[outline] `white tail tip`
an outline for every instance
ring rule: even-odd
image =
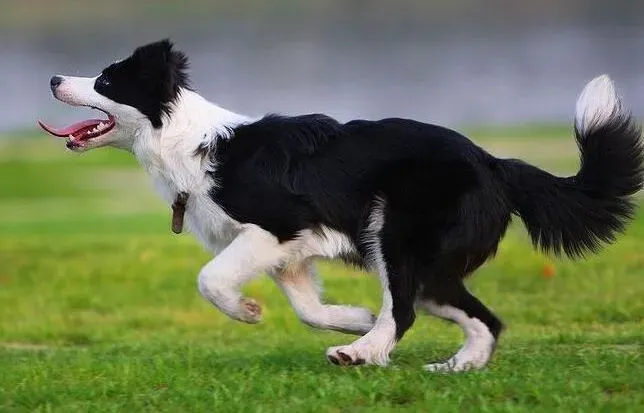
[[[585,135],[593,130],[606,124],[615,118],[621,116],[622,108],[621,100],[615,89],[614,83],[609,76],[604,74],[595,78],[588,83],[581,93],[577,101],[576,107],[575,126],[581,135]]]

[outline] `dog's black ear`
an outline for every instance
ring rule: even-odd
[[[190,88],[188,73],[188,60],[186,54],[174,49],[172,42],[168,39],[163,40],[140,47],[135,50],[132,57],[140,69],[139,74],[148,82],[154,85],[161,96],[159,96],[162,102],[168,102],[174,100],[178,95],[180,88]]]

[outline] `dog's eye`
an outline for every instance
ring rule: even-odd
[[[96,85],[102,87],[109,87],[111,83],[108,77],[103,74],[96,80]]]

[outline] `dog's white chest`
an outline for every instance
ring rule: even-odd
[[[153,156],[139,157],[140,161],[151,177],[155,188],[169,206],[174,202],[179,192],[185,192],[189,195],[186,205],[184,221],[186,230],[194,234],[207,249],[215,253],[220,251],[231,242],[240,230],[240,224],[225,213],[221,207],[212,200],[208,194],[213,184],[198,164],[176,162],[174,157],[160,156]],[[168,217],[169,223],[172,216],[169,211]]]
[[[185,217],[186,229],[195,235],[204,245],[208,249],[215,253],[219,252],[229,244],[240,231],[240,224],[229,216],[206,194],[202,194],[190,197],[186,206],[186,215]]]

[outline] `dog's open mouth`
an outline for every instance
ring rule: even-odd
[[[68,138],[67,145],[68,149],[73,149],[85,146],[87,142],[91,140],[106,134],[113,129],[116,123],[114,117],[104,110],[94,107],[91,108],[99,110],[107,115],[107,119],[91,119],[79,122],[63,128],[55,128],[47,125],[40,121],[38,122],[41,128],[53,136]]]

